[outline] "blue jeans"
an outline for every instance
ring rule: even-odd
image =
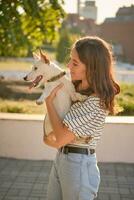
[[[47,200],[93,200],[97,195],[98,190],[100,182],[100,174],[99,169],[97,165],[96,154],[89,155],[73,153],[64,154],[64,153],[58,151],[55,160],[54,160],[50,174],[48,186],[47,191]]]

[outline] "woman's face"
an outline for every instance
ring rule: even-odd
[[[69,68],[71,76],[72,81],[80,80],[85,81],[87,79],[86,76],[86,68],[85,64],[83,64],[80,60],[77,52],[75,48],[73,48],[70,55],[70,59],[68,64],[67,65],[68,69]]]

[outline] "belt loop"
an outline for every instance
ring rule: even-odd
[[[88,150],[88,155],[91,155],[91,152],[89,147],[87,148]]]
[[[65,146],[61,147],[61,153],[65,153],[62,151],[64,151],[64,147]]]
[[[90,149],[90,154],[94,154],[95,152],[95,150],[94,149]]]
[[[65,149],[64,153],[67,154],[68,154],[69,150],[68,147],[65,147]]]
[[[90,155],[90,150],[88,146],[87,151],[88,149],[88,155]]]

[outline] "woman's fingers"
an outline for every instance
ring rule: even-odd
[[[46,101],[52,101],[56,95],[56,94],[58,91],[58,90],[62,88],[64,84],[62,83],[59,84],[59,85],[55,87],[47,98]]]
[[[55,96],[59,89],[61,89],[63,87],[63,83],[60,84],[53,89],[50,95]]]
[[[57,93],[59,89],[63,87],[63,83],[60,84],[54,88],[52,92]]]

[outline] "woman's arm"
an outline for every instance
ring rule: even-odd
[[[53,142],[51,142],[52,145],[55,145],[57,145],[55,146],[59,148],[75,140],[75,134],[68,130],[68,129],[62,122],[56,111],[56,110],[53,104],[53,101],[56,95],[56,94],[58,91],[62,86],[61,84],[57,86],[51,93],[47,98],[46,101],[46,105],[48,113],[52,126],[53,130],[53,134],[55,135],[56,140],[55,144],[54,144],[54,140]],[[50,145],[50,141],[46,140],[47,144],[48,142]]]
[[[53,132],[53,131],[50,133],[49,134],[47,137],[44,133],[43,139],[44,143],[50,146],[55,148],[59,148],[58,144],[55,138],[55,136]]]
[[[44,143],[48,145],[49,146],[59,149],[59,147],[57,143],[55,141],[51,140],[50,140],[46,137],[44,138],[43,139]]]

